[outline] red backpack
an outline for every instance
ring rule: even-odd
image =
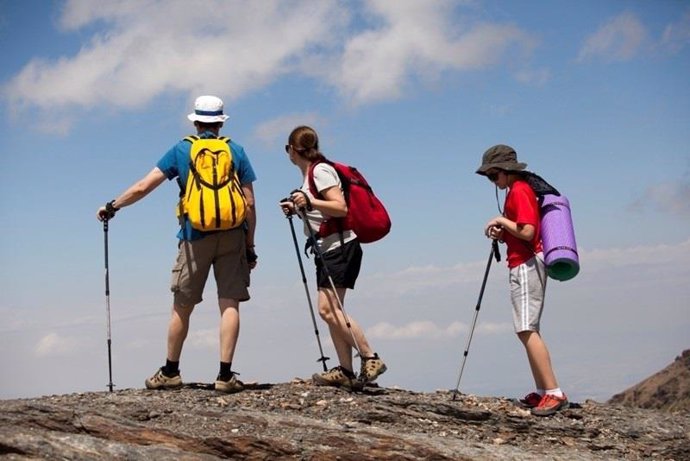
[[[353,230],[361,243],[371,243],[379,240],[388,234],[391,228],[391,220],[382,202],[376,197],[367,181],[359,171],[354,167],[340,163],[327,160],[322,161],[333,167],[337,173],[341,182],[344,196],[348,209],[347,216],[340,218],[332,217],[323,221],[318,232],[318,237],[321,237],[346,230]],[[317,190],[314,179],[313,169],[319,162],[315,162],[310,167],[308,173],[310,193],[315,197],[323,197]]]

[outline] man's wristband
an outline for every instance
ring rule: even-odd
[[[114,206],[114,204],[115,200],[110,200],[112,201],[106,203],[105,208],[106,212],[114,214],[116,212],[121,208],[119,208]]]

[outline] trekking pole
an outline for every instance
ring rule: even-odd
[[[494,239],[492,242],[491,250],[489,256],[485,272],[476,306],[473,321],[467,341],[459,374],[452,398],[453,402],[456,398],[459,390],[460,383],[464,369],[470,345],[476,325],[481,304],[490,269],[492,263],[492,259],[495,257],[496,261],[500,262],[500,254],[498,246],[498,241]]]
[[[290,227],[293,240],[300,269],[303,283],[308,302],[308,305],[320,354],[320,358],[316,362],[322,362],[324,372],[328,370],[326,362],[330,357],[325,357],[323,351],[312,302],[302,261],[300,253],[296,235],[292,218],[292,214],[288,214],[287,217]]]
[[[109,382],[108,387],[110,392],[113,392],[112,371],[111,338],[111,328],[110,305],[109,280],[108,248],[108,220],[107,218],[103,220],[104,240],[105,264],[105,291],[106,301],[107,323],[107,344],[108,356],[109,378]]]
[[[313,243],[313,247],[316,255],[322,263],[324,271],[325,272],[343,315],[345,322],[353,341],[354,346],[359,356],[362,357],[361,351],[351,326],[351,322],[344,308],[344,306],[339,296],[327,265],[324,260],[322,252],[317,243],[314,231],[309,223],[308,224],[306,213],[304,209],[300,209],[302,218],[305,223],[310,235],[310,237]]]

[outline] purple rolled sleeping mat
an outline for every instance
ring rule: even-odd
[[[578,274],[580,268],[574,230],[569,202],[565,196],[545,195],[541,209],[541,233],[544,257],[548,276],[556,280],[565,281],[572,279]]]

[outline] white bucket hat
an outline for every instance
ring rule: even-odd
[[[194,111],[187,116],[190,121],[196,121],[204,123],[211,123],[224,122],[230,117],[223,114],[223,108],[224,106],[222,100],[216,96],[204,95],[205,96],[200,96],[195,100]]]

